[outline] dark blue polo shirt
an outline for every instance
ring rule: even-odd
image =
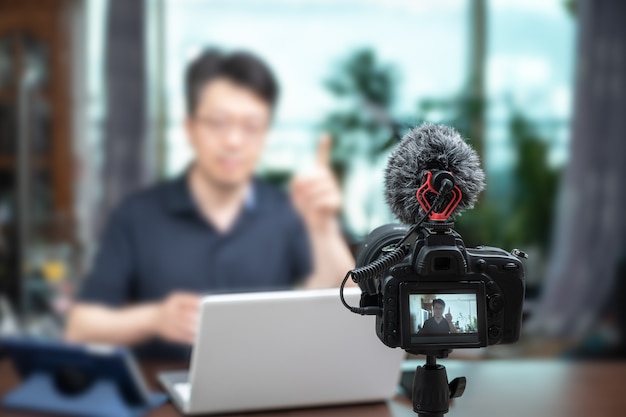
[[[302,281],[312,271],[312,255],[307,233],[304,226],[285,193],[258,179],[254,180],[250,197],[230,230],[226,233],[217,231],[199,212],[188,187],[186,176],[174,179],[128,197],[111,215],[91,271],[84,282],[78,296],[79,301],[117,307],[130,304],[162,300],[173,291],[186,291],[198,293],[232,292],[287,289]],[[156,341],[152,341],[137,350],[141,356],[168,357],[174,359],[188,359],[189,348]]]
[[[438,324],[433,316],[424,322],[423,326],[417,334],[450,334],[450,326],[448,321],[443,317]]]

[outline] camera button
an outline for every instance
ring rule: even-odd
[[[388,298],[387,299],[387,305],[391,307],[395,306],[396,304],[395,299],[390,297]]]
[[[502,334],[501,329],[499,326],[491,326],[488,330],[489,337],[495,339],[499,338],[501,335]]]
[[[485,260],[484,259],[480,259],[476,262],[476,266],[479,272],[483,272],[486,271],[487,267],[487,264]]]
[[[503,265],[503,269],[508,271],[513,270],[515,270],[519,269],[519,265],[515,263],[509,262],[511,263],[505,263],[507,264]]]
[[[396,316],[396,312],[393,310],[388,310],[387,313],[387,318],[392,319],[394,319]]]
[[[503,297],[499,294],[493,294],[489,296],[488,297],[488,306],[491,311],[495,312],[499,312],[504,306],[504,301]]]
[[[388,334],[386,337],[386,339],[387,343],[391,344],[395,344],[396,340],[396,336],[392,334]]]

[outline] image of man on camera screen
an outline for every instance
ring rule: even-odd
[[[444,300],[440,298],[435,298],[432,302],[432,316],[423,322],[418,328],[417,334],[420,335],[443,334],[458,333],[458,331],[452,320],[453,316],[450,312],[450,308],[448,308],[448,312],[444,315],[445,308],[446,304]]]

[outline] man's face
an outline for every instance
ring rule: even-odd
[[[444,307],[444,306],[439,303],[435,303],[433,306],[433,310],[434,316],[435,318],[440,319],[443,317]]]
[[[246,183],[252,176],[263,149],[271,117],[271,110],[269,104],[245,87],[236,84],[224,78],[218,78],[206,84],[202,91],[194,114],[187,119],[187,131],[190,142],[195,154],[195,161],[203,177],[222,188],[233,188]]]

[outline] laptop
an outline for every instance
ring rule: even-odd
[[[159,380],[178,409],[185,414],[209,414],[321,406],[381,401],[394,397],[399,379],[404,350],[387,348],[375,335],[375,317],[356,315],[345,309],[340,302],[338,289],[211,295],[203,299],[198,333],[193,350],[189,371],[159,373]],[[357,287],[345,290],[345,298],[353,305],[359,305],[360,291]]]

